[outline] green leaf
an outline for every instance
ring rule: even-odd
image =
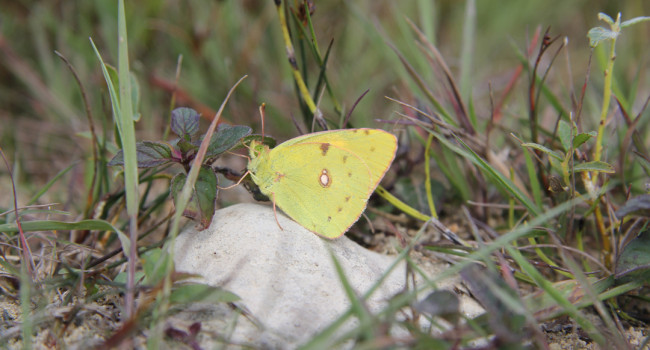
[[[237,145],[242,138],[250,134],[252,130],[247,126],[232,126],[223,124],[219,126],[218,131],[212,136],[211,141],[206,154],[206,158],[210,158],[215,157],[231,149]]]
[[[213,170],[209,167],[201,167],[198,178],[195,184],[195,193],[201,213],[201,224],[207,228],[210,224],[215,211],[217,194],[218,194],[218,190],[217,186],[218,182],[217,177]]]
[[[169,254],[165,253],[160,248],[156,248],[146,252],[142,254],[143,267],[145,278],[145,283],[149,285],[155,285],[162,281],[167,274],[165,268],[167,266],[167,260],[171,258]]]
[[[216,207],[217,187],[217,179],[216,175],[212,169],[204,165],[200,170],[193,191],[192,196],[183,213],[184,216],[198,220],[203,228],[207,228],[210,224]],[[172,179],[171,186],[171,192],[175,205],[186,181],[187,175],[184,173],[179,173]]]
[[[119,81],[117,69],[113,66],[109,64],[105,64],[106,70],[113,86],[116,87],[120,86],[119,85]],[[117,96],[117,100],[119,103],[119,96]]]
[[[171,130],[176,134],[182,139],[189,141],[198,133],[199,129],[199,114],[194,110],[190,108],[182,107],[173,110],[171,114]]]
[[[538,207],[542,207],[542,195],[543,191],[537,175],[537,171],[531,154],[532,152],[526,149],[523,153],[525,157],[525,162],[529,180],[530,186],[533,196],[534,200]]]
[[[103,220],[88,219],[90,220],[83,220],[75,222],[68,222],[49,220],[21,221],[21,226],[24,232],[43,231],[49,231],[88,230],[111,231],[117,230],[113,225]],[[18,232],[18,229],[15,223],[9,224],[0,224],[0,232]]]
[[[114,80],[117,81],[111,76],[115,75],[115,70],[108,71],[111,66],[105,64],[99,52],[92,39],[90,39],[91,44],[96,55],[101,64],[102,72],[106,83],[113,108],[113,113],[115,121],[116,119],[115,128],[120,132],[116,132],[116,144],[121,145],[121,139],[120,135],[122,132],[122,126],[120,122],[116,122],[120,120],[119,96],[115,89],[116,85],[114,84]]]
[[[171,145],[167,144],[168,143],[145,141],[136,143],[136,148],[137,164],[139,168],[150,168],[174,161]],[[121,149],[108,164],[109,166],[124,165],[123,152]]]
[[[129,72],[129,79],[131,83],[131,98],[133,109],[133,121],[136,122],[140,120],[141,115],[138,111],[140,99],[140,89],[139,84],[136,77],[133,72]],[[105,65],[112,83],[113,83],[113,86],[118,87],[119,85],[118,71],[114,66],[107,64]],[[119,101],[119,96],[117,96],[117,100]]]
[[[159,142],[144,141],[136,144],[138,167],[144,168],[157,166],[168,162],[173,161],[172,149],[167,143]]]
[[[123,166],[124,164],[124,156],[123,151],[121,148],[116,154],[107,164],[109,166],[116,166],[120,165]]]
[[[592,161],[578,164],[573,167],[574,172],[594,171],[606,173],[615,173],[614,167],[607,163],[600,161]]]
[[[621,284],[635,280],[639,280],[646,281],[650,280],[650,230],[646,230],[641,233],[626,246],[617,260],[615,271],[616,283]]]
[[[170,302],[174,304],[180,304],[196,302],[218,303],[227,302],[234,302],[241,299],[235,294],[217,287],[215,287],[203,284],[181,284],[179,285],[175,285],[170,296]]]
[[[565,152],[569,152],[571,145],[571,127],[568,122],[564,120],[560,120],[558,128],[558,135],[563,146]]]
[[[468,152],[464,156],[469,160],[476,165],[492,178],[501,188],[516,199],[529,210],[531,215],[536,216],[541,214],[541,209],[529,198],[507,177],[494,168],[477,154],[466,144],[460,138],[456,137],[456,141],[462,145]],[[437,139],[444,143],[448,141],[444,137],[430,130],[426,131],[432,132]]]
[[[615,21],[608,15],[604,13],[600,12],[598,14],[598,19],[604,21],[610,25],[611,26],[615,25]]]
[[[117,274],[113,280],[113,282],[122,284],[126,285],[128,273],[126,271],[122,271],[124,272],[120,272],[118,275]],[[142,280],[145,276],[145,275],[143,271],[136,271],[134,279],[136,281]]]
[[[109,223],[103,220],[91,220],[83,220],[76,222],[68,222],[49,220],[25,221],[20,222],[23,232],[44,231],[58,231],[81,230],[112,231],[116,233],[122,244],[122,247],[125,253],[128,253],[130,244],[129,238],[121,231]],[[0,232],[18,232],[18,227],[13,223],[11,224],[0,224]]]
[[[558,159],[556,160],[562,161],[563,159],[563,155],[556,151],[554,151],[542,145],[535,143],[523,143],[522,146],[535,149],[547,154],[552,157]]]
[[[131,95],[133,114],[133,121],[138,122],[141,118],[141,113],[139,112],[140,100],[140,86],[136,75],[131,71],[129,73],[130,77],[131,87]]]
[[[573,141],[573,145],[574,149],[577,148],[593,137],[596,137],[597,135],[595,131],[592,131],[588,133],[580,133],[576,135]]]
[[[620,26],[622,28],[626,27],[645,21],[650,21],[650,17],[644,16],[642,17],[638,17],[622,22]]]
[[[615,39],[619,33],[602,27],[596,27],[589,30],[588,35],[589,41],[592,48],[600,44],[601,41]]]
[[[637,212],[642,215],[646,216],[650,216],[650,194],[644,194],[629,199],[623,206],[616,211],[617,218],[621,219],[631,213]]]

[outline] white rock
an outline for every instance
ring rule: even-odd
[[[271,207],[257,204],[239,204],[217,211],[209,228],[199,232],[191,228],[179,235],[175,245],[175,264],[177,271],[202,275],[204,283],[221,287],[242,297],[241,303],[263,327],[258,328],[247,322],[239,323],[230,340],[235,342],[252,344],[257,347],[272,348],[293,348],[312,338],[314,334],[330,324],[349,308],[350,302],[343,289],[333,264],[330,252],[338,259],[350,283],[359,296],[365,293],[394,262],[396,257],[386,256],[367,250],[344,236],[334,240],[326,240],[309,231],[285,216],[279,210],[277,216],[282,229],[278,227]],[[380,310],[385,301],[405,287],[405,269],[403,264],[392,271],[379,290],[374,293],[366,304],[372,312]]]

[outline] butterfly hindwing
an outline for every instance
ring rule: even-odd
[[[269,189],[273,193],[277,205],[290,217],[308,229],[326,237],[333,238],[338,237],[350,227],[359,217],[364,209],[371,190],[370,172],[365,162],[357,156],[331,145],[325,154],[311,142],[291,145],[287,147],[288,153],[276,158],[271,151],[271,158],[275,171],[279,173],[278,181],[273,184]],[[337,165],[344,156],[348,157],[347,166],[343,167]]]

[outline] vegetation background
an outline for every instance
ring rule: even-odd
[[[589,28],[599,25],[597,13],[641,15],[649,12],[645,1],[561,1],[513,3],[506,1],[475,2],[475,36],[464,52],[465,2],[449,1],[318,1],[313,19],[315,32],[324,52],[329,41],[333,41],[328,76],[341,104],[349,108],[366,89],[371,90],[354,111],[355,125],[370,125],[374,118],[388,119],[398,107],[383,96],[396,97],[413,86],[398,58],[385,42],[391,41],[435,87],[429,65],[417,47],[405,19],[411,19],[440,50],[458,78],[462,72],[461,90],[473,97],[477,114],[484,123],[490,117],[489,84],[497,98],[519,62],[515,47],[524,51],[537,27],[550,27],[552,36],[560,35],[569,39],[570,73],[563,62],[550,77],[548,85],[559,84],[565,89],[581,87],[589,64],[590,49],[586,35]],[[282,139],[297,135],[289,116],[300,114],[274,4],[270,1],[142,1],[126,4],[126,9],[132,67],[140,86],[140,112],[144,118],[137,126],[139,140],[159,139],[167,125],[171,94],[179,55],[184,55],[176,105],[192,107],[210,117],[232,84],[245,74],[250,76],[230,103],[227,120],[232,123],[248,125],[259,131],[258,104],[267,103],[268,126],[272,135]],[[2,147],[18,167],[19,194],[28,196],[65,167],[88,156],[88,140],[75,134],[89,130],[78,86],[63,61],[54,54],[55,49],[70,60],[84,85],[96,123],[107,123],[110,111],[103,79],[88,39],[92,38],[109,64],[117,65],[117,20],[115,3],[110,1],[2,1],[1,80],[0,106]],[[619,43],[616,70],[620,89],[631,88],[622,82],[632,80],[644,64],[648,27],[641,25],[629,29]],[[522,80],[507,104],[511,114],[525,115],[526,82]],[[71,186],[67,191],[53,191],[64,198],[52,198],[54,202],[77,204],[75,191],[83,186]],[[595,94],[602,80],[601,69],[594,69],[588,89]],[[325,97],[320,108],[328,115],[334,114],[331,102]],[[9,188],[8,176],[1,176],[2,188]],[[3,197],[4,208],[11,203],[11,197]]]
[[[356,127],[383,127],[376,120],[395,120],[406,108],[385,96],[425,109],[431,106],[414,77],[419,75],[436,94],[445,95],[445,77],[427,56],[428,52],[407,21],[411,21],[440,52],[455,79],[461,98],[471,110],[474,126],[482,135],[489,126],[497,130],[488,145],[495,151],[512,146],[510,131],[530,142],[529,113],[530,71],[527,66],[513,85],[509,85],[538,30],[567,44],[555,60],[551,54],[542,57],[542,67],[552,66],[543,84],[566,110],[574,110],[583,90],[581,130],[596,131],[601,113],[605,70],[609,52],[606,44],[592,50],[586,32],[605,23],[597,18],[602,11],[615,19],[620,12],[624,20],[650,14],[649,1],[472,1],[361,1],[315,1],[311,21],[322,54],[331,42],[326,74],[333,92],[317,99],[326,118],[336,122],[353,108],[350,123]],[[105,176],[91,197],[93,160],[89,115],[101,142],[104,165],[115,153],[113,116],[104,77],[89,39],[93,40],[107,64],[118,66],[118,13],[115,1],[0,1],[0,146],[9,163],[0,168],[0,218],[10,224],[11,216],[5,213],[13,208],[12,188],[14,184],[19,208],[37,196],[37,203],[58,203],[45,212],[32,211],[23,220],[35,217],[75,221],[91,217],[102,197],[115,193],[120,187],[117,169],[104,167]],[[131,1],[125,6],[130,62],[138,97],[137,111],[142,118],[136,125],[137,140],[162,140],[167,134],[171,109],[185,105],[202,113],[204,131],[232,85],[244,75],[249,75],[230,99],[222,120],[226,123],[249,126],[257,133],[261,132],[259,105],[266,102],[266,132],[281,141],[298,135],[292,117],[306,131],[312,128],[294,84],[274,1]],[[633,118],[643,111],[638,125],[642,142],[648,147],[645,102],[649,93],[648,52],[649,25],[643,23],[625,28],[617,43],[612,88],[617,99],[608,123],[604,161],[614,164],[622,157],[628,160],[616,171],[623,172],[630,182],[619,184],[617,205],[622,205],[629,196],[647,192],[647,175],[619,147],[626,131],[619,112],[622,108]],[[448,213],[456,211],[467,200],[482,200],[494,188],[463,189],[441,182],[435,202],[444,202]],[[314,86],[320,70],[307,45],[296,46],[297,58],[309,87]],[[541,98],[538,125],[552,131],[558,120],[557,106]],[[17,295],[18,278],[4,264],[3,291],[8,295]],[[31,236],[30,243],[65,241],[71,237],[53,232]],[[15,235],[3,235],[4,257],[20,255],[10,248],[20,246]],[[157,222],[169,213],[169,204],[146,213],[149,222]],[[425,201],[407,200],[414,207],[427,213]],[[161,226],[148,242],[160,241],[166,232]],[[55,52],[67,59],[83,85],[81,89],[69,67]],[[492,125],[496,102],[501,108],[501,120]],[[525,61],[532,65],[540,45],[536,45]],[[448,110],[453,110],[453,98],[446,97]],[[508,204],[508,195],[503,196],[500,204]],[[18,260],[4,259],[17,267]],[[301,4],[289,1],[295,9]],[[13,183],[7,165],[13,172]]]

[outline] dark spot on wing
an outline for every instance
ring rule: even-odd
[[[324,157],[327,153],[330,146],[330,144],[328,143],[322,143],[320,146],[321,152],[322,150],[322,154]]]
[[[370,130],[366,129],[364,129],[364,133],[367,135],[371,134],[370,133]]]
[[[348,156],[346,155],[344,155],[342,159],[343,163],[346,163]]]
[[[342,212],[342,207],[338,207],[337,210],[337,212]]]
[[[328,216],[327,221],[330,222],[332,218],[331,216]]]
[[[351,197],[350,196],[346,196],[345,198],[345,202],[349,202],[349,201]]]

